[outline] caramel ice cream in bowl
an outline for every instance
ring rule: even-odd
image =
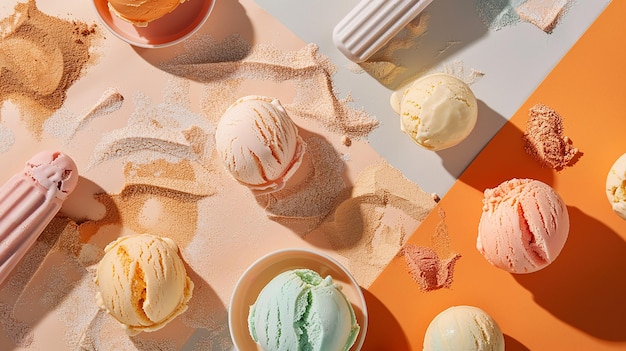
[[[213,8],[215,0],[93,0],[97,14],[105,27],[118,38],[134,46],[149,48],[154,48],[170,46],[181,42],[191,36],[205,23]]]

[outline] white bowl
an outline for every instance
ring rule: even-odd
[[[324,277],[330,275],[334,282],[342,286],[342,291],[351,303],[355,313],[356,319],[360,327],[359,335],[349,351],[359,351],[363,345],[367,329],[368,317],[365,298],[360,287],[349,271],[333,258],[323,253],[308,249],[282,249],[268,254],[262,257],[249,266],[239,279],[232,294],[229,309],[229,327],[232,340],[236,349],[241,350],[262,350],[254,341],[249,333],[248,324],[249,307],[255,302],[260,291],[277,275],[285,271],[300,268],[309,268]]]
[[[113,13],[109,8],[107,0],[93,0],[96,11],[102,23],[112,34],[131,45],[146,48],[157,48],[169,46],[179,43],[192,35],[205,23],[211,12],[216,0],[187,0],[179,5],[175,10],[164,16],[151,22],[145,27],[138,27],[128,22],[123,20]]]

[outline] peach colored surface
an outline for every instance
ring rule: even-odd
[[[614,0],[590,28],[485,148],[438,204],[446,213],[452,249],[460,254],[451,288],[423,293],[408,274],[404,260],[396,257],[372,285],[366,295],[369,310],[370,326],[364,350],[421,350],[424,334],[429,323],[436,314],[453,305],[472,305],[482,308],[496,320],[505,334],[507,351],[524,350],[623,350],[626,345],[626,222],[612,212],[604,191],[606,176],[613,162],[626,151],[625,130],[626,91],[624,85],[626,74],[623,64],[626,60],[626,24],[623,20],[626,2]],[[491,266],[475,248],[478,222],[481,214],[482,191],[514,177],[526,177],[538,179],[553,186],[566,202],[571,220],[570,236],[561,254],[552,265],[538,272],[524,275],[514,275]],[[524,152],[522,137],[529,109],[537,103],[543,103],[555,108],[563,117],[566,134],[583,153],[577,163],[559,172],[541,167]],[[434,231],[439,219],[436,210],[432,212],[408,241],[413,244],[422,244]]]

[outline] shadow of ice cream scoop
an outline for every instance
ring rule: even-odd
[[[505,344],[506,350],[509,351],[530,351],[530,349],[524,345],[519,341],[511,336],[506,334],[504,334]]]
[[[594,337],[610,341],[626,341],[626,325],[623,320],[626,313],[626,280],[623,275],[626,270],[626,241],[607,226],[574,207],[568,207],[570,218],[570,231],[568,240],[559,257],[548,267],[532,274],[514,276],[519,283],[533,293],[536,302],[556,317]]]
[[[362,289],[367,305],[369,317],[369,321],[367,333],[363,347],[363,350],[387,350],[390,344],[390,340],[393,340],[393,344],[396,350],[409,350],[410,348],[407,337],[403,332],[398,321],[382,302],[374,295],[365,289]]]

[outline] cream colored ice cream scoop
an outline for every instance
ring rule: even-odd
[[[613,210],[617,215],[626,220],[626,153],[618,158],[611,167],[607,175],[606,182],[606,195]]]
[[[395,111],[400,114],[401,124],[401,130],[408,135],[419,145],[427,149],[436,151],[448,148],[458,144],[469,136],[477,121],[478,111],[476,98],[468,85],[458,78],[447,74],[437,73],[422,77],[413,82],[409,87],[392,95],[391,104]]]
[[[144,331],[154,331],[160,329],[187,309],[187,304],[192,295],[194,284],[187,275],[184,264],[178,253],[178,248],[172,239],[146,234],[120,237],[106,246],[104,255],[97,267],[95,282],[98,287],[96,298],[98,306],[106,311],[124,327],[129,335],[134,335]]]
[[[77,167],[73,160],[65,154],[57,151],[43,151],[32,157],[26,164],[25,168],[7,181],[0,189],[0,284],[4,281],[57,213],[68,196],[76,188],[79,178]]]
[[[471,306],[453,306],[439,313],[430,323],[425,333],[423,351],[505,351],[505,342],[503,334],[499,326],[493,318],[483,310],[477,307]]]
[[[277,99],[263,96],[247,96],[239,99],[228,108],[218,123],[215,134],[216,149],[219,156],[230,173],[236,180],[257,192],[267,192],[281,189],[287,180],[297,169],[302,161],[305,145],[298,133],[298,128]]]
[[[478,227],[477,248],[492,265],[513,273],[530,273],[545,268],[557,258],[567,241],[570,225],[568,211],[564,201],[552,187],[540,181],[532,179],[519,179],[515,178],[504,182],[492,189],[484,190],[483,209]]]

